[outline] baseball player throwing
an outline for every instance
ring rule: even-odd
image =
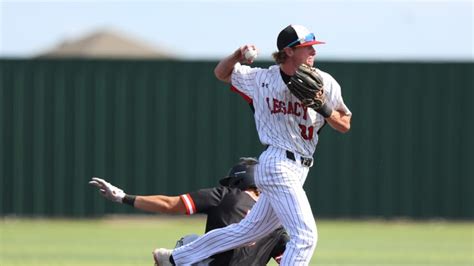
[[[239,63],[251,61],[243,55],[254,45],[244,45],[220,62],[215,69],[215,74],[218,79],[232,84],[232,89],[250,100],[255,108],[254,118],[261,143],[268,147],[259,157],[259,163],[255,170],[255,182],[261,193],[260,198],[251,211],[240,223],[211,231],[189,244],[172,250],[157,249],[153,252],[155,260],[159,265],[188,265],[206,258],[214,254],[255,241],[270,233],[282,224],[291,237],[286,246],[281,265],[308,265],[317,243],[317,229],[310,205],[303,187],[309,170],[313,163],[313,154],[319,141],[318,132],[326,122],[337,131],[344,133],[350,129],[351,113],[343,101],[340,85],[331,75],[318,69],[311,68],[322,79],[323,89],[318,95],[321,104],[311,105],[304,103],[290,91],[289,87],[294,86],[295,79],[301,66],[312,67],[316,54],[313,45],[324,43],[317,40],[314,34],[301,25],[289,25],[280,32],[277,38],[278,51],[272,55],[277,64],[266,69],[254,68]]]

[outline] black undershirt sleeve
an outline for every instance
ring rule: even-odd
[[[226,190],[220,186],[218,187],[203,189],[194,192],[190,192],[189,194],[193,201],[195,205],[197,213],[203,213],[207,214],[210,209],[219,205],[226,194]]]

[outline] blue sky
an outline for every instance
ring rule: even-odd
[[[22,1],[0,0],[0,57],[29,57],[53,47],[65,39],[74,39],[99,29],[109,29],[124,33],[156,47],[165,47],[184,58],[197,59],[214,59],[226,56],[242,44],[253,43],[259,48],[261,58],[268,58],[276,48],[275,40],[279,31],[289,24],[302,24],[314,32],[319,39],[326,41],[326,45],[317,46],[318,58],[328,60],[451,60],[474,61],[473,50],[473,0],[426,1],[422,0],[327,1],[277,0],[232,1],[228,0],[204,1],[161,0],[115,1],[106,0],[98,1],[85,0],[81,1]]]

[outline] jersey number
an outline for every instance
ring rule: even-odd
[[[306,140],[312,140],[313,138],[314,131],[314,127],[312,126],[308,127],[308,128],[304,125],[299,124],[299,125],[301,132],[301,136]]]

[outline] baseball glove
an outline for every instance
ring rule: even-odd
[[[324,92],[324,88],[323,79],[316,69],[309,66],[305,64],[301,64],[295,74],[291,77],[290,81],[287,85],[292,94],[298,98],[305,107],[309,107],[321,114],[325,117],[329,117],[332,111],[326,104],[326,98]]]

